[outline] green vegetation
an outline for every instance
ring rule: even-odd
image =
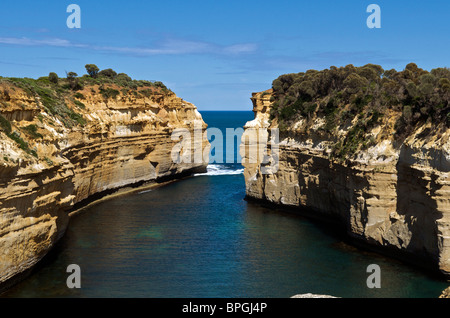
[[[48,157],[44,157],[44,159],[49,166],[53,166],[54,164],[54,162],[50,159]]]
[[[17,143],[21,149],[30,154],[36,157],[37,157],[37,154],[34,150],[30,150],[29,147],[28,143],[26,142],[21,138],[19,133],[15,132],[12,133],[7,136],[9,137]]]
[[[12,128],[10,122],[4,117],[0,114],[0,127],[8,136],[11,132]]]
[[[105,99],[110,99],[110,98],[114,99],[121,93],[117,90],[109,87],[105,88],[102,85],[99,89],[101,94],[102,94]]]
[[[50,72],[48,78],[51,83],[58,84],[59,78],[57,74],[53,72]]]
[[[87,72],[92,78],[96,78],[98,74],[99,70],[99,68],[94,64],[86,64],[85,67]]]
[[[87,123],[80,112],[80,109],[86,109],[86,105],[81,101],[86,99],[84,92],[87,91],[94,94],[100,92],[106,100],[111,99],[115,99],[118,95],[131,93],[138,97],[143,95],[149,97],[154,94],[170,94],[172,93],[162,82],[158,81],[134,80],[125,73],[119,73],[109,68],[100,71],[98,67],[94,64],[86,64],[85,67],[88,74],[79,77],[76,72],[67,72],[65,78],[59,78],[56,73],[50,72],[48,76],[41,77],[37,79],[25,78],[16,78],[0,77],[0,82],[12,84],[11,90],[15,90],[15,86],[21,88],[29,96],[36,99],[37,104],[42,103],[45,111],[51,115],[55,116],[64,126],[69,128]],[[5,107],[9,107],[9,93],[6,89],[4,92],[0,92],[0,106]],[[10,123],[4,117],[0,117],[0,127],[6,132],[11,133]],[[30,137],[38,138],[37,132],[33,128],[29,128],[25,131]],[[44,119],[41,113],[36,116],[41,123]],[[72,103],[76,106],[72,108],[67,105]],[[51,119],[46,120],[51,123]]]
[[[37,153],[33,150],[30,150],[29,147],[28,143],[23,140],[20,136],[20,135],[21,134],[16,131],[12,131],[12,127],[10,122],[3,116],[0,113],[0,127],[5,134],[11,139],[15,141],[19,146],[21,149],[34,156],[37,157]]]
[[[78,78],[78,74],[74,72],[68,72],[67,75],[68,86],[70,89],[75,91],[78,90],[82,89],[83,87],[80,83],[79,79]]]
[[[73,72],[68,72],[67,74],[67,78],[68,80],[72,80],[76,78],[78,75],[77,73]]]
[[[38,138],[43,138],[43,136],[39,133],[37,131],[37,126],[33,124],[31,124],[23,128],[31,137],[35,139]]]
[[[117,77],[117,73],[113,70],[109,68],[110,69],[107,69],[100,71],[98,75],[101,77],[106,77],[112,79],[113,79]]]
[[[413,63],[409,63],[403,71],[385,70],[379,65],[370,64],[360,67],[349,65],[338,68],[333,66],[322,71],[312,70],[295,74],[283,74],[272,82],[273,91],[271,118],[278,118],[280,130],[288,130],[290,123],[302,118],[306,118],[308,123],[313,118],[321,117],[325,119],[324,131],[332,135],[337,127],[349,125],[349,129],[346,139],[341,143],[335,145],[336,153],[342,156],[366,146],[371,142],[366,140],[366,133],[389,114],[398,113],[398,120],[395,126],[395,138],[399,140],[405,137],[419,124],[429,122],[435,127],[442,125],[450,128],[450,68],[436,68],[429,72],[418,67]]]
[[[77,100],[73,100],[74,104],[78,106],[78,107],[82,109],[86,109],[86,108],[85,104]]]
[[[76,88],[73,90],[79,90],[86,86],[113,84],[118,86],[123,93],[127,89],[126,93],[130,89],[135,90],[142,88],[148,89],[152,88],[154,89],[151,94],[159,93],[168,94],[172,93],[161,81],[133,80],[131,77],[124,73],[118,73],[110,68],[99,71],[99,68],[94,64],[86,64],[85,67],[88,74],[78,77],[77,73],[72,79],[78,83],[80,88]],[[105,94],[108,96],[104,98],[112,98],[116,93],[111,91],[106,92],[104,88]],[[132,92],[136,95],[138,93]]]
[[[59,78],[57,74],[53,72],[37,79],[27,78],[16,78],[0,77],[0,83],[8,85],[0,93],[0,108],[10,108],[15,103],[11,99],[12,93],[20,89],[39,105],[50,116],[40,113],[36,115],[36,119],[43,124],[48,124],[58,129],[61,122],[67,128],[86,125],[86,121],[81,112],[86,109],[86,105],[81,101],[86,101],[88,95],[100,93],[106,100],[117,98],[121,93],[125,95],[132,94],[137,97],[145,96],[150,97],[156,94],[173,94],[162,82],[156,81],[134,80],[125,73],[118,73],[111,69],[99,70],[95,64],[85,64],[87,74],[80,77],[74,72],[67,72],[66,77]],[[0,130],[23,150],[27,153],[37,158],[36,149],[31,149],[29,144],[25,140],[30,141],[43,138],[37,125],[32,123],[24,127],[16,126],[3,116],[0,109]],[[50,166],[54,164],[48,157],[43,158]],[[25,104],[19,102],[18,107],[27,108]],[[14,160],[4,156],[4,161]]]
[[[61,90],[56,90],[44,82],[27,78],[7,78],[2,80],[8,81],[23,89],[29,95],[34,97],[41,102],[45,110],[59,119],[67,127],[72,127],[75,125],[79,124],[83,125],[85,122],[81,115],[76,113],[70,108],[67,105],[64,97],[70,93],[63,89]]]
[[[149,97],[153,94],[151,90],[149,89],[142,89],[141,91],[140,89],[140,94],[148,98]]]
[[[80,99],[85,99],[84,95],[82,93],[78,92],[77,91],[74,95],[73,93],[73,97]]]

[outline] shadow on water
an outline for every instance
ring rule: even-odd
[[[426,269],[422,266],[412,264],[401,259],[386,255],[366,244],[355,241],[345,233],[345,226],[336,221],[323,219],[321,216],[311,217],[315,212],[306,209],[282,207],[262,201],[250,199],[245,199],[249,202],[248,213],[274,214],[280,217],[288,218],[292,222],[302,224],[302,233],[309,233],[300,238],[295,244],[306,243],[308,249],[321,257],[320,262],[315,262],[317,271],[323,274],[315,275],[314,283],[309,285],[309,288],[303,290],[303,293],[315,292],[319,294],[323,293],[343,297],[359,298],[364,297],[399,298],[438,297],[443,289],[448,285],[440,274]],[[366,271],[369,264],[380,264],[382,289],[371,289],[367,287],[366,281],[371,272]],[[306,227],[311,231],[305,231]]]

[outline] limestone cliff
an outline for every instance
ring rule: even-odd
[[[253,129],[269,130],[280,127],[280,118],[273,115],[273,88],[264,92],[254,93],[252,99],[255,119],[246,124],[241,146],[247,197],[291,207],[308,215],[337,220],[352,238],[367,245],[441,272],[450,277],[450,146],[450,129],[430,130],[432,123],[428,122],[418,126],[401,143],[394,140],[394,123],[403,114],[394,111],[384,117],[367,132],[372,142],[366,147],[360,147],[343,159],[333,155],[337,146],[349,135],[357,120],[337,127],[332,134],[324,133],[325,120],[318,116],[293,116],[288,128],[280,129],[276,169],[262,174],[262,169],[269,164],[262,162],[262,156],[252,154],[252,149],[261,148],[271,157],[271,145],[264,142],[273,137],[270,133],[265,141],[249,137]]]
[[[30,268],[44,256],[64,233],[68,223],[68,212],[76,204],[127,186],[133,186],[205,170],[208,160],[174,163],[172,150],[179,140],[171,137],[174,129],[183,128],[192,133],[199,130],[201,138],[192,139],[192,147],[179,148],[178,153],[199,149],[207,151],[209,144],[203,133],[207,127],[194,105],[183,100],[170,91],[147,82],[139,85],[119,86],[113,83],[87,84],[74,90],[63,83],[53,84],[27,79],[1,79],[0,84],[0,245],[0,285]]]

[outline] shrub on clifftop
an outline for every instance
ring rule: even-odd
[[[284,74],[274,80],[272,86],[274,93],[271,115],[287,122],[294,121],[300,117],[311,118],[315,116],[320,117],[331,116],[330,106],[332,105],[334,114],[341,118],[346,118],[348,114],[373,124],[374,120],[370,120],[374,113],[378,113],[377,120],[390,110],[404,114],[397,125],[399,135],[418,123],[429,121],[436,125],[440,123],[450,126],[450,72],[450,68],[440,68],[434,69],[429,72],[420,68],[415,63],[409,63],[403,71],[385,70],[379,65],[370,64],[360,67],[349,65],[338,68],[333,66],[322,71],[310,70],[299,73]],[[313,104],[318,104],[317,108],[313,108]]]
[[[322,71],[310,70],[299,73],[283,74],[273,81],[272,106],[270,112],[271,120],[276,118],[281,132],[288,133],[294,126],[293,124],[302,120],[301,129],[308,135],[313,129],[316,133],[325,135],[334,143],[330,155],[339,159],[344,159],[360,150],[369,148],[375,141],[371,131],[381,124],[380,139],[392,135],[395,142],[401,142],[421,125],[427,125],[431,128],[426,130],[422,137],[429,133],[440,134],[450,127],[450,68],[437,68],[429,72],[420,68],[415,63],[409,63],[403,71],[385,70],[380,65],[368,64],[358,68],[352,65],[338,68],[333,66]]]
[[[99,70],[99,68],[94,64],[86,64],[85,67],[87,72],[92,78],[96,78],[98,74]]]
[[[50,72],[48,78],[51,83],[58,84],[58,82],[59,78],[57,74],[53,72]]]
[[[110,68],[108,69],[103,70],[98,73],[98,76],[103,77],[108,77],[106,78],[114,79],[117,75],[117,73],[113,70]]]

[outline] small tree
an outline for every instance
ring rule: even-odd
[[[74,72],[68,72],[67,75],[67,79],[69,83],[71,89],[74,90],[78,90],[82,88],[82,87],[79,82],[78,77],[77,79],[78,74]]]
[[[99,70],[99,68],[94,64],[86,64],[85,67],[87,72],[92,78],[96,78],[98,74]]]
[[[67,78],[69,81],[70,81],[75,79],[78,75],[77,73],[73,72],[68,72],[67,74],[66,72]]]
[[[57,74],[53,72],[50,72],[48,77],[50,82],[55,84],[59,84],[58,83],[59,78]]]

